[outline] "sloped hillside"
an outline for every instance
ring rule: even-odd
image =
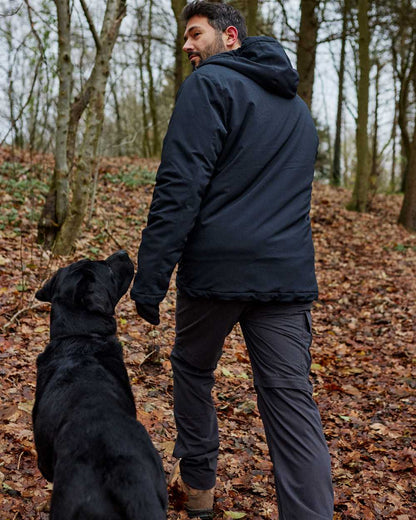
[[[348,191],[315,184],[312,215],[320,293],[314,309],[314,332],[312,377],[332,458],[336,506],[335,520],[409,519],[416,518],[415,473],[415,394],[416,238],[395,224],[402,199],[398,196],[378,196],[373,199],[371,214],[359,215],[344,209],[349,197]],[[122,247],[135,259],[152,192],[151,180],[158,163],[137,159],[102,159],[96,201],[89,222],[73,256],[65,258],[53,258],[36,244],[36,224],[52,163],[51,157],[35,156],[3,149],[0,153],[0,190],[2,201],[0,224],[0,361],[1,380],[0,477],[1,487],[0,518],[10,520],[46,519],[51,487],[41,476],[37,468],[31,428],[31,411],[34,399],[36,358],[48,341],[49,307],[34,300],[34,292],[58,267],[83,257],[103,258]],[[237,327],[228,339],[217,374],[216,398],[222,439],[215,518],[277,519],[270,462],[252,384],[249,361],[240,332]],[[139,319],[130,300],[125,296],[117,308],[119,329],[138,410],[138,418],[144,423],[161,455],[167,474],[174,462],[171,456],[175,434],[172,410],[172,380],[168,358],[174,335],[174,284],[161,308],[162,324],[155,329]],[[186,516],[170,509],[168,519],[180,519]]]

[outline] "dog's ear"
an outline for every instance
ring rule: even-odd
[[[52,298],[54,293],[56,281],[59,271],[56,274],[44,284],[35,294],[36,299],[43,302],[52,302]]]
[[[134,274],[134,267],[133,263],[130,259],[126,251],[121,250],[108,257],[105,261],[110,267],[114,275],[117,286],[117,303],[120,299],[126,292],[133,278]]]

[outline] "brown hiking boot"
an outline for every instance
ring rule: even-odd
[[[200,490],[192,488],[182,480],[180,473],[179,459],[175,464],[169,478],[168,484],[176,499],[176,503],[184,506],[188,514],[189,518],[199,518],[205,520],[211,520],[213,517],[213,513],[214,493],[215,487],[208,490]]]

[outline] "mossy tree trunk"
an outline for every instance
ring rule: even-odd
[[[58,198],[48,197],[42,215],[39,225],[43,230],[43,237],[39,232],[39,238],[44,240],[45,247],[52,249],[54,253],[64,255],[71,253],[82,226],[87,209],[96,161],[98,145],[102,130],[104,115],[104,98],[109,72],[109,67],[113,49],[118,35],[121,22],[126,12],[126,0],[107,0],[106,9],[100,34],[96,31],[84,0],[80,0],[96,44],[96,55],[93,69],[80,96],[75,100],[67,114],[66,123],[66,170],[62,170],[61,178],[58,184],[59,176],[53,176],[50,194],[53,190],[54,183],[65,191],[67,201],[69,197],[69,165],[75,154],[75,139],[79,121],[83,112],[88,107],[84,134],[77,161],[73,166],[71,187],[72,191],[72,197],[70,203],[58,207]],[[65,160],[61,149],[59,153],[59,160]],[[57,6],[62,4],[62,0],[56,0]],[[58,8],[58,18],[60,13]]]
[[[56,135],[54,155],[55,163],[51,185],[41,215],[38,226],[38,239],[48,250],[52,247],[56,237],[56,233],[66,218],[68,206],[69,188],[69,171],[67,157],[68,125],[69,125],[72,78],[71,40],[71,20],[69,0],[55,0],[58,23],[58,61],[59,91],[57,107]]]

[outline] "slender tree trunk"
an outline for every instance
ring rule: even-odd
[[[412,56],[416,51],[416,43],[414,17],[410,0],[398,0],[396,8],[398,11],[398,22],[399,32],[393,30],[391,36],[391,44],[393,67],[400,84],[398,99],[398,103],[397,122],[400,129],[401,137],[401,191],[405,191],[407,173],[409,165],[411,149],[411,137],[409,133],[409,125],[408,118],[410,113],[409,106],[409,92],[415,65]]]
[[[73,195],[68,215],[63,224],[59,232],[54,248],[54,253],[64,255],[72,253],[74,241],[78,235],[87,211],[91,188],[92,178],[92,174],[96,165],[97,149],[101,133],[104,116],[105,71],[104,74],[97,77],[98,82],[97,87],[92,95],[88,108],[86,120],[86,125],[80,157],[74,171],[73,187]]]
[[[415,128],[407,172],[405,191],[403,202],[398,222],[411,231],[416,231],[416,130]],[[416,117],[415,119],[415,126],[416,124]]]
[[[152,125],[152,138],[151,155],[156,158],[160,153],[161,149],[161,143],[158,126],[158,116],[156,104],[153,73],[153,68],[151,62],[151,35],[153,16],[153,0],[149,0],[148,28],[148,41],[146,47],[146,66],[149,84],[148,95],[150,114]]]
[[[149,127],[148,116],[147,101],[148,95],[147,97],[146,85],[144,75],[144,69],[143,54],[146,52],[145,47],[145,41],[143,36],[140,37],[142,44],[142,52],[139,52],[137,58],[138,56],[139,73],[141,89],[141,98],[142,120],[143,127],[142,138],[142,155],[145,157],[151,157],[151,147],[149,135]]]
[[[73,187],[73,197],[66,217],[56,239],[54,246],[54,253],[63,255],[71,253],[85,216],[87,210],[91,184],[96,163],[98,143],[101,135],[104,117],[104,101],[105,91],[109,74],[109,66],[114,45],[119,32],[121,22],[126,12],[126,0],[108,0],[102,28],[99,40],[95,62],[95,82],[91,91],[86,120],[86,124],[80,156],[75,169]]]
[[[349,0],[344,0],[343,9],[343,20],[341,44],[340,64],[338,74],[339,81],[338,86],[338,96],[336,122],[336,131],[334,143],[334,158],[331,179],[331,184],[334,186],[340,186],[341,182],[341,143],[342,121],[342,112],[344,97],[343,89],[344,87],[345,65],[346,46],[348,22],[349,4]]]
[[[371,190],[375,193],[378,185],[379,171],[378,143],[379,125],[379,93],[380,77],[382,66],[377,59],[376,66],[375,91],[374,123],[371,163],[370,184]]]
[[[117,137],[116,141],[117,147],[117,155],[121,156],[125,155],[124,151],[124,147],[122,143],[124,138],[123,131],[122,120],[120,112],[120,106],[118,98],[116,85],[114,81],[111,84],[111,91],[113,98],[116,117],[116,121]]]
[[[357,151],[357,164],[356,175],[352,199],[348,207],[353,210],[363,212],[367,210],[370,173],[368,147],[368,114],[369,92],[370,63],[369,52],[370,37],[368,16],[369,0],[358,0],[358,7],[359,39],[359,71],[358,94],[358,111],[356,137]]]
[[[14,53],[13,44],[13,38],[11,26],[11,22],[8,20],[6,20],[6,25],[5,32],[7,44],[7,58],[8,62],[7,71],[7,94],[9,105],[9,116],[13,138],[12,139],[13,144],[17,144],[19,147],[19,131],[17,125],[17,121],[15,115],[15,94],[14,90],[13,69],[14,64],[13,51]]]
[[[396,100],[394,108],[394,116],[393,120],[391,136],[392,144],[392,160],[390,182],[390,190],[393,194],[396,190],[396,178],[395,174],[396,170],[396,158],[397,154],[396,149],[397,127],[397,119],[398,105]],[[396,78],[393,70],[394,97],[394,99],[397,100],[397,93]]]
[[[396,170],[396,159],[397,155],[396,146],[396,141],[397,135],[396,137],[397,129],[397,117],[396,110],[395,112],[392,131],[392,161],[391,168],[390,185],[390,189],[391,193],[395,193],[396,191],[396,178],[395,174]]]
[[[297,50],[297,68],[299,75],[298,95],[305,101],[310,109],[312,105],[313,89],[314,82],[318,27],[318,23],[316,11],[320,0],[301,0],[301,17]]]
[[[56,133],[54,157],[55,163],[52,181],[41,215],[38,226],[38,239],[46,248],[50,249],[55,239],[57,230],[62,225],[67,213],[69,189],[67,154],[67,146],[69,115],[71,92],[72,76],[70,16],[69,0],[55,0],[58,22],[58,41],[59,45],[58,58],[59,91],[57,108]]]
[[[35,95],[35,99],[33,100],[32,105],[30,111],[31,114],[29,128],[29,146],[30,154],[39,149],[38,145],[38,141],[37,137],[38,137],[37,125],[40,118],[40,93],[38,88],[37,90],[37,95]],[[42,82],[42,76],[38,79]]]
[[[398,222],[410,231],[416,231],[416,114],[415,112],[414,121],[413,139],[410,146],[410,152],[407,171],[405,189],[403,202]],[[413,54],[412,76],[414,91],[416,93],[416,51]]]
[[[247,4],[247,15],[246,19],[247,27],[247,31],[249,36],[253,36],[257,35],[257,22],[258,4],[258,0],[246,0]]]
[[[82,90],[72,103],[70,109],[70,116],[68,130],[67,157],[70,168],[73,167],[75,159],[76,140],[79,122],[89,103],[96,79],[96,64],[95,64],[88,79],[87,80]]]
[[[187,2],[186,0],[171,0],[172,9],[175,17],[177,30],[176,32],[175,47],[175,55],[174,92],[175,96],[179,89],[186,75],[187,75],[192,71],[187,57],[182,49],[183,43],[184,26],[181,20],[181,13]]]
[[[51,95],[52,95],[50,85],[50,75],[49,71],[46,71],[46,82],[43,87],[46,97],[41,110],[42,114],[42,122],[40,126],[40,130],[38,134],[38,146],[37,151],[41,151],[42,153],[53,150],[51,146],[48,138],[45,139],[45,134],[49,126],[48,122],[52,104]]]
[[[398,123],[401,134],[401,139],[402,159],[401,166],[402,176],[401,191],[404,191],[410,154],[410,139],[408,127],[409,99],[409,78],[401,74],[400,89],[398,103]]]

